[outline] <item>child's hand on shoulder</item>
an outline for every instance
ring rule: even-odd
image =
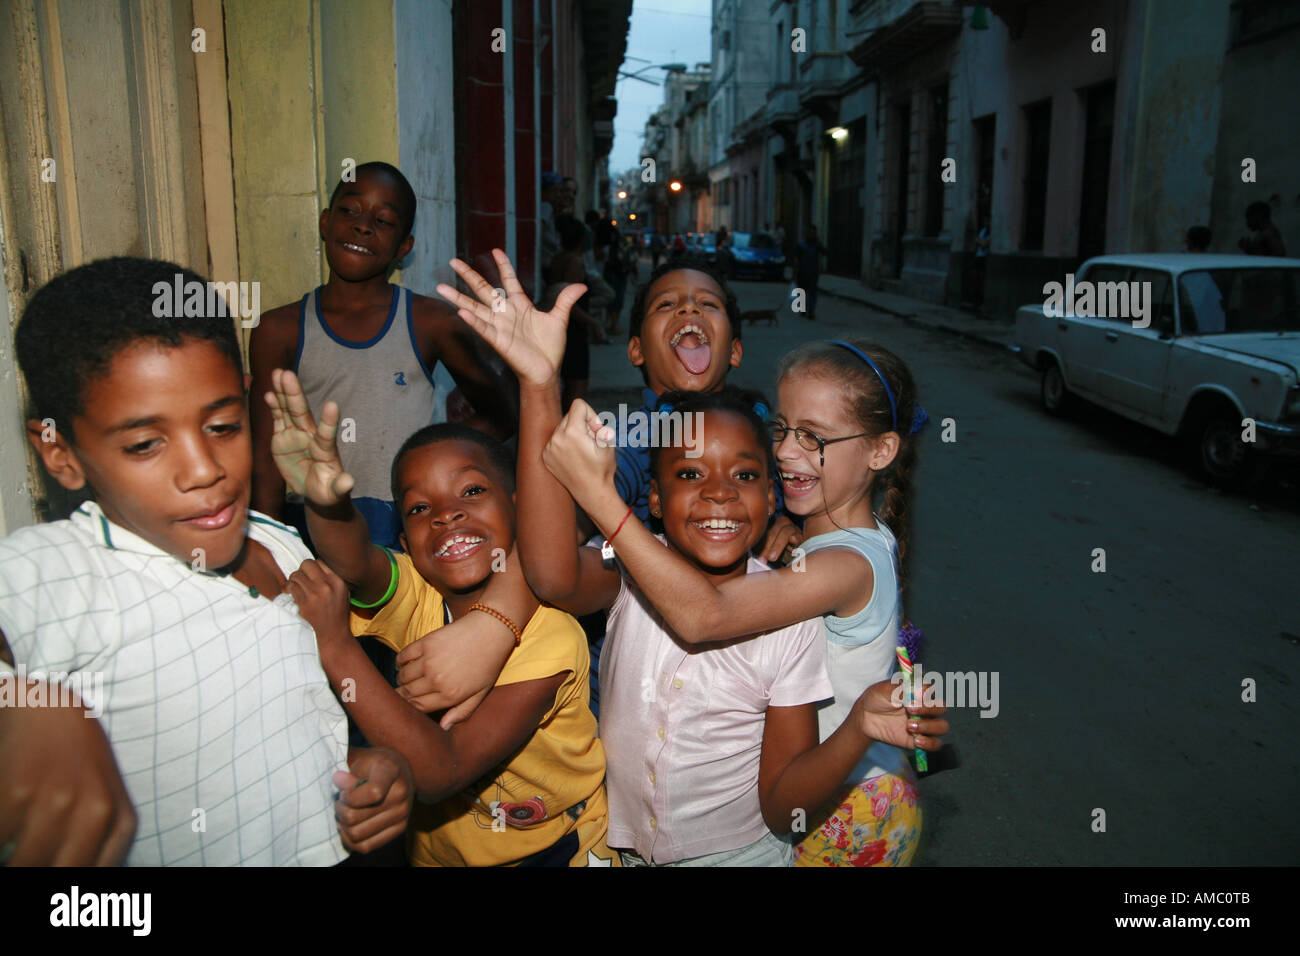
[[[793,549],[797,548],[804,541],[804,533],[787,515],[778,515],[766,534],[762,547],[761,558],[771,565],[778,562]]]
[[[339,422],[339,410],[335,402],[326,402],[319,423],[314,420],[300,382],[291,370],[277,369],[272,371],[272,390],[264,396],[272,412],[274,429],[271,441],[271,449],[277,467],[290,490],[318,507],[330,507],[344,502],[356,481],[344,469],[339,455],[336,440]]]
[[[582,399],[575,399],[543,450],[543,461],[558,481],[565,486],[579,506],[591,514],[600,495],[606,492],[615,494],[614,478],[617,466],[614,428],[604,424],[591,407]]]
[[[309,558],[287,580],[286,589],[294,599],[300,615],[314,629],[320,646],[335,640],[352,638],[349,623],[349,595],[346,583],[326,565]]]
[[[409,763],[401,753],[390,748],[353,749],[349,755],[349,772],[337,771],[332,781],[340,790],[335,802],[335,814],[340,835],[345,846],[353,852],[368,853],[401,836],[405,831],[413,805],[415,790],[413,773]]]
[[[938,738],[949,731],[948,721],[941,719],[947,708],[941,701],[929,706],[904,707],[903,685],[898,680],[884,680],[869,686],[855,703],[851,717],[867,737],[902,747],[915,747],[928,751],[938,751],[944,744]]]
[[[459,315],[502,356],[523,383],[535,386],[550,386],[557,380],[565,348],[570,310],[587,290],[583,284],[570,284],[561,291],[550,312],[539,311],[525,293],[507,256],[498,248],[492,252],[499,270],[503,288],[495,290],[486,279],[459,258],[451,260],[450,265],[476,295],[478,301],[446,284],[437,285],[437,292],[457,307]]]

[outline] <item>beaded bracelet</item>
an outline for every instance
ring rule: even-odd
[[[511,619],[501,612],[493,608],[481,603],[475,603],[468,609],[471,611],[479,611],[494,617],[507,626],[515,634],[515,648],[519,647],[521,643],[522,633],[520,629]]]

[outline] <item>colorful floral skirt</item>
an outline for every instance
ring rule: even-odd
[[[916,853],[922,818],[916,779],[910,772],[904,776],[884,774],[844,788],[837,799],[827,804],[816,817],[825,821],[794,848],[794,865],[806,867],[875,866],[908,866]]]

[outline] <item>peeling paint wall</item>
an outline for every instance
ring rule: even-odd
[[[1211,226],[1213,233],[1211,251],[1238,254],[1237,241],[1247,233],[1244,217],[1245,206],[1254,201],[1270,202],[1273,223],[1280,231],[1289,257],[1300,257],[1300,165],[1295,100],[1300,87],[1300,25],[1232,48],[1227,53],[1223,76],[1223,105],[1215,162],[1215,190]],[[1242,182],[1242,160],[1248,156],[1256,161],[1256,183]]]
[[[1130,195],[1122,244],[1108,245],[1108,252],[1185,252],[1185,233],[1190,226],[1210,224],[1214,171],[1221,112],[1221,86],[1228,27],[1229,6],[1214,0],[1154,0],[1149,5],[1141,51],[1141,75],[1135,90],[1136,111],[1132,148],[1124,168],[1129,181]],[[1252,110],[1253,115],[1265,116],[1267,111]]]

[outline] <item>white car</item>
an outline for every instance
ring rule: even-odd
[[[1045,288],[1044,302],[1023,306],[1017,312],[1014,348],[1025,362],[1041,372],[1041,402],[1052,413],[1061,414],[1074,394],[1164,433],[1186,437],[1203,472],[1218,485],[1240,486],[1257,473],[1266,455],[1293,455],[1300,451],[1300,259],[1228,255],[1152,254],[1099,256],[1088,260],[1057,288]]]

